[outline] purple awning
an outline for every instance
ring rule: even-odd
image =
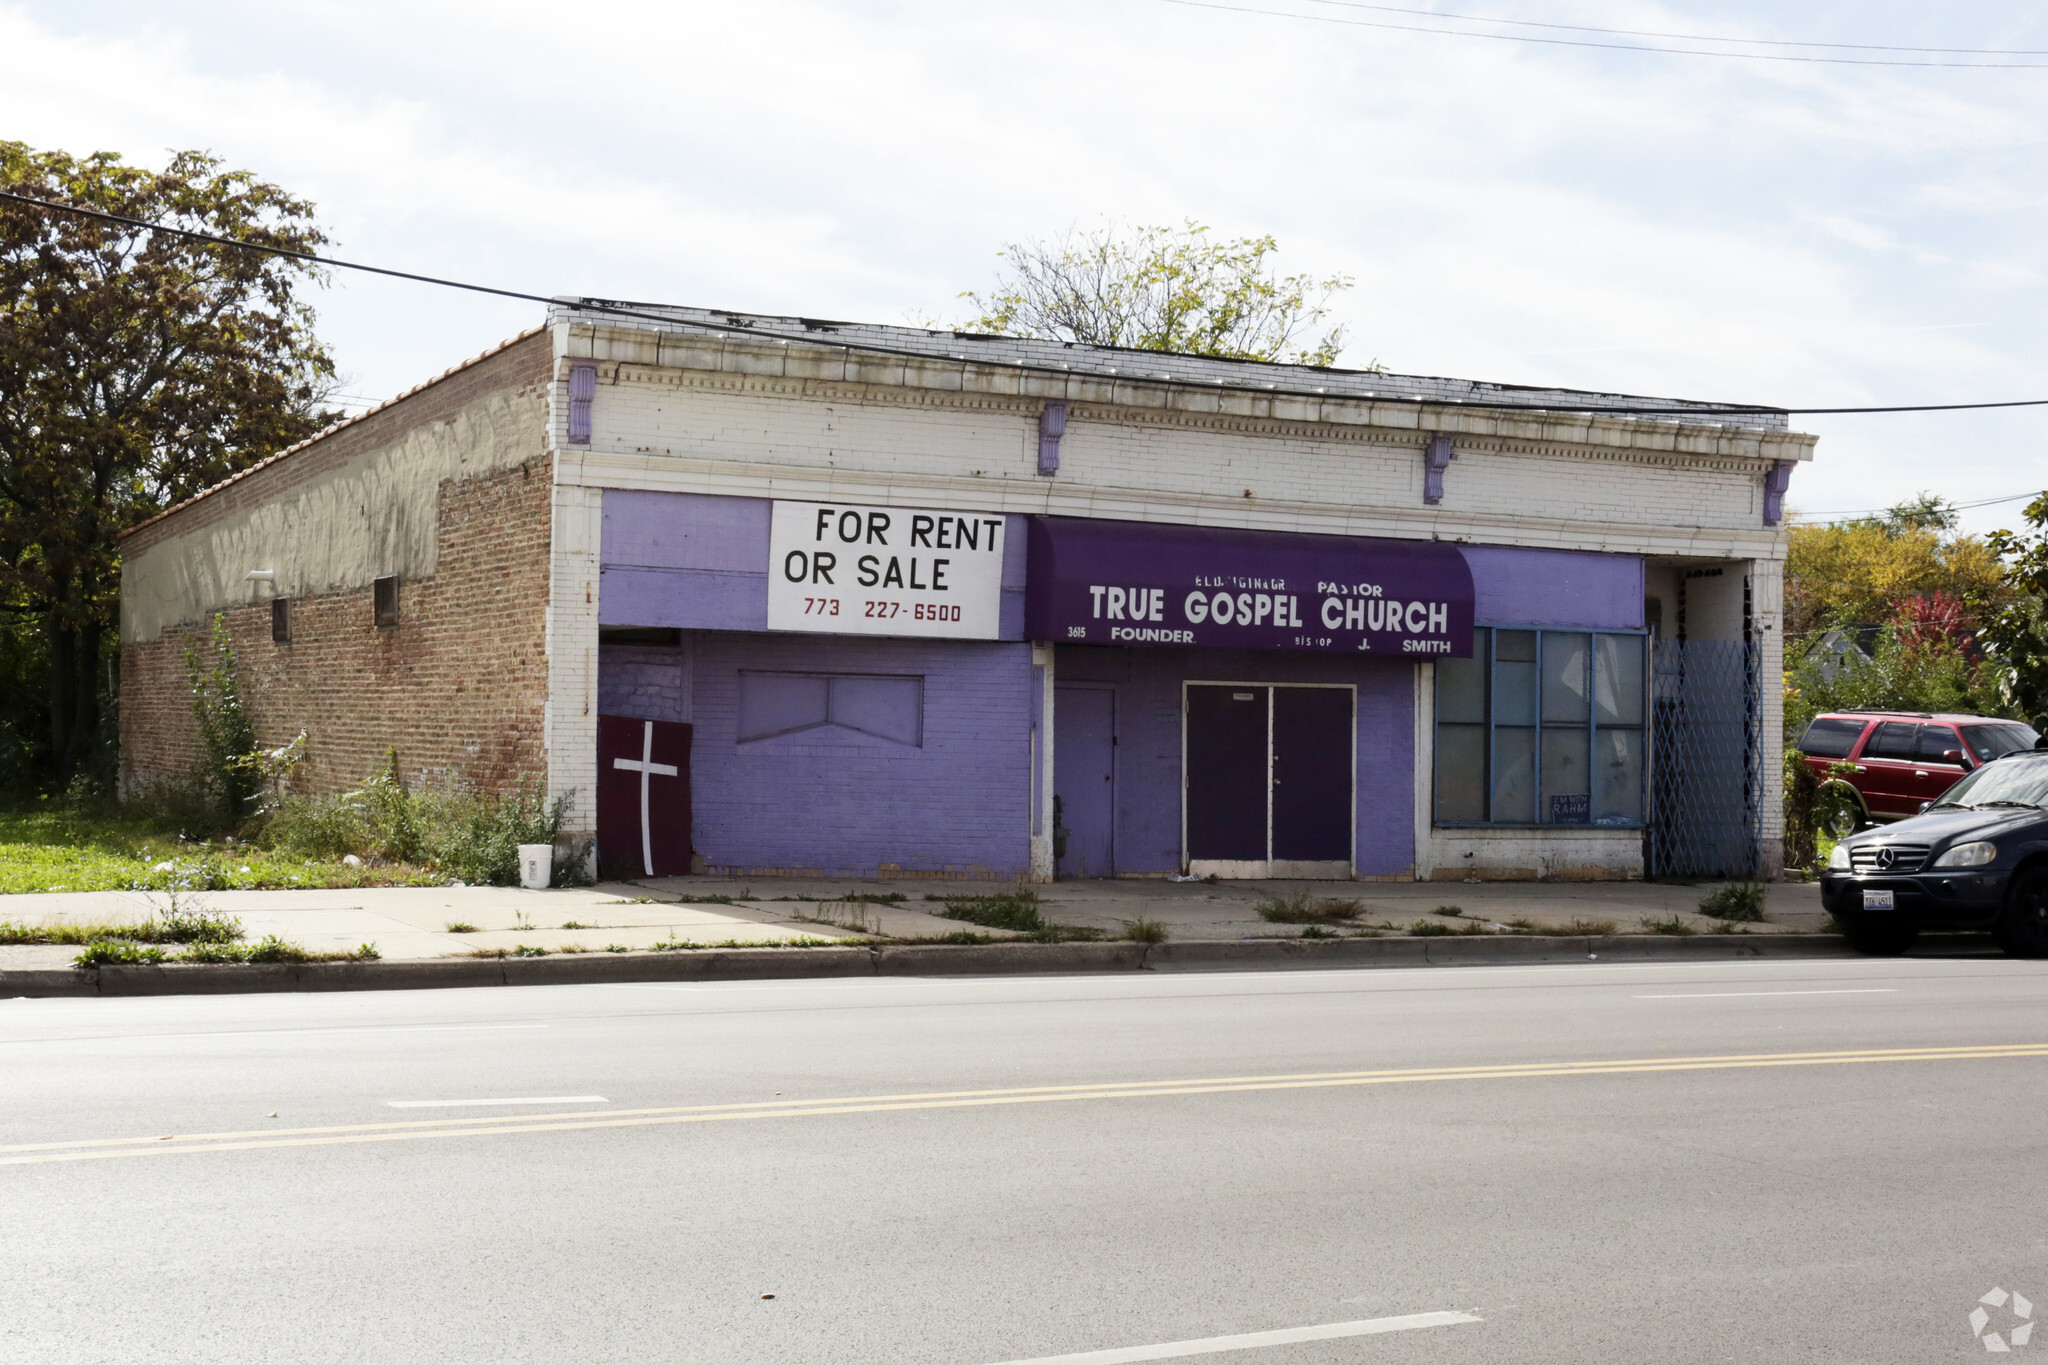
[[[1028,638],[1065,643],[1272,650],[1403,656],[1470,656],[1475,594],[1470,571],[1456,547],[1432,542],[1307,535],[1107,521],[1038,517],[1030,525],[1026,617]]]

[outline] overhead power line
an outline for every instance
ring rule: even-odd
[[[1365,3],[1361,0],[1303,0],[1308,3],[1445,20],[1609,35],[1758,46],[1820,48],[1842,50],[1928,53],[1950,55],[2048,56],[2048,50],[1953,48],[1798,40],[1780,40],[1726,37],[1715,35],[1646,31],[1483,16]]]
[[[1785,63],[1922,68],[2011,69],[2048,69],[2048,62],[1934,60],[1930,58],[1886,58],[1733,51],[1540,36],[1531,34],[1487,32],[1281,10],[1210,0],[1162,0],[1179,6],[1298,20],[1306,22],[1559,47],[1567,47]],[[1349,0],[1305,0],[1309,3],[1344,3],[1358,9],[1393,9],[1386,7],[1349,4]],[[1507,23],[1468,16],[1454,16],[1466,22]],[[1628,30],[1585,30],[1627,36]],[[1689,39],[1693,41],[1739,42],[1743,40]],[[1935,53],[1943,49],[1897,49]],[[1420,13],[1412,10],[1392,10],[1397,13]],[[2012,55],[2042,55],[2018,52]]]
[[[1887,507],[1845,511],[1814,513],[1798,512],[1795,518],[1802,521],[1834,521],[1885,515],[1894,511],[1896,507]],[[2037,489],[2017,494],[1959,503],[1945,503],[1946,511],[1962,511],[2025,500],[2029,500],[2044,496],[2044,490]]]
[[[748,337],[929,361],[946,358],[925,350],[843,338],[824,339],[814,334],[792,334],[773,329],[702,321],[579,298],[540,295],[345,260],[168,225],[1,189],[0,200],[238,249],[254,251],[313,264],[521,301],[649,322],[716,335],[741,334]],[[1299,389],[1267,384],[1260,391],[1277,396],[1521,412],[1545,411],[1623,416],[1739,416],[1754,417],[1955,411],[2048,406],[2048,398],[1967,403],[1814,408],[1700,403],[1666,407],[1580,404],[1562,400],[1554,404],[1421,395],[1329,393],[1326,389]],[[1135,376],[1080,366],[1056,365],[954,354],[951,358],[987,368],[1071,378],[1096,378],[1112,382],[1131,382]],[[1186,385],[1208,387],[1193,379],[1168,380]]]

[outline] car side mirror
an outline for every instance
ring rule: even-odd
[[[1919,805],[1916,813],[1924,813],[1930,809],[1933,803],[1930,801],[1922,801]]]
[[[1940,759],[1945,763],[1960,764],[1965,763],[1965,755],[1962,750],[1950,749],[1943,752]]]

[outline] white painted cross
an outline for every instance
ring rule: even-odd
[[[675,765],[653,763],[652,756],[653,722],[644,722],[642,757],[638,761],[618,756],[613,760],[615,769],[637,771],[640,775],[640,813],[644,875],[653,876],[649,806],[650,780],[652,776],[678,776],[678,769]]]

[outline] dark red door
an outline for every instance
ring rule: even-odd
[[[600,873],[611,878],[688,874],[691,869],[691,812],[689,779],[692,725],[600,715],[598,731],[597,830]]]

